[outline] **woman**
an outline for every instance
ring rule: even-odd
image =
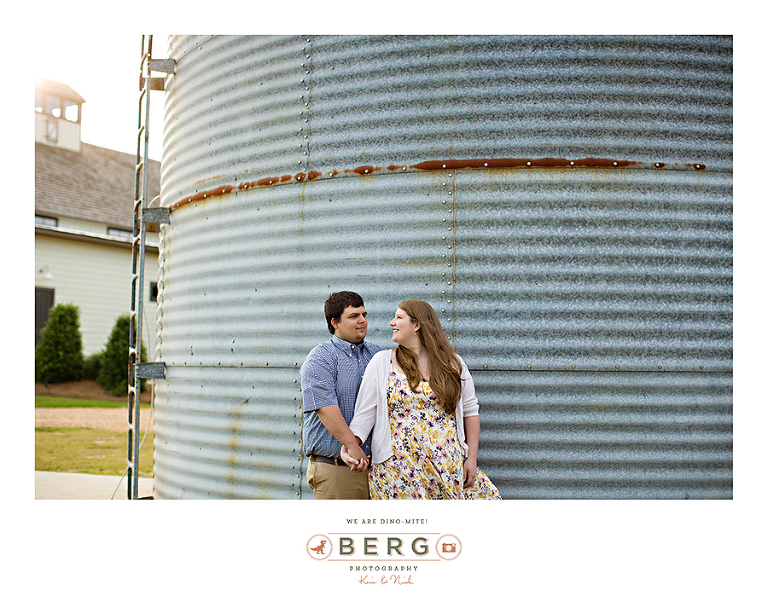
[[[362,380],[350,428],[360,444],[372,433],[372,459],[369,475],[371,499],[500,499],[499,492],[485,474],[477,469],[479,430],[478,405],[471,376],[464,362],[455,352],[446,338],[435,312],[428,303],[418,300],[408,300],[401,303],[390,325],[397,348],[378,352],[371,360]],[[348,446],[342,446],[341,457],[353,469],[364,470],[368,462],[349,457]]]

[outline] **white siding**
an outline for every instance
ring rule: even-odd
[[[51,116],[39,113],[35,113],[35,142],[79,152],[81,148],[81,141],[80,137],[81,127],[80,123],[74,123],[62,118],[55,118]],[[58,138],[56,142],[49,141],[47,137],[46,130],[48,120],[54,121],[58,122]]]
[[[80,307],[80,326],[83,339],[84,354],[88,356],[103,349],[117,317],[130,311],[131,297],[131,246],[120,247],[37,234],[35,238],[35,286],[41,288],[51,288],[55,290],[55,304],[72,303]],[[149,251],[146,256],[146,272],[144,284],[144,322],[142,336],[151,361],[154,354],[155,322],[156,318],[155,303],[149,301],[150,283],[158,280],[156,254]],[[42,274],[44,269],[50,278]]]

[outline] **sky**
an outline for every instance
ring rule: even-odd
[[[81,140],[86,143],[131,154],[137,152],[139,102],[139,81],[142,34],[111,29],[96,29],[85,35],[74,35],[70,32],[53,32],[44,44],[35,45],[32,49],[33,76],[49,79],[66,84],[85,99],[82,110]],[[155,90],[150,97],[149,142],[149,158],[160,161],[162,154],[162,131],[165,93]],[[168,54],[168,34],[153,34],[153,58],[166,58]]]

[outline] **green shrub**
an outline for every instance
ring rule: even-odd
[[[84,358],[82,348],[82,336],[80,331],[79,308],[72,304],[57,304],[51,308],[47,322],[41,332],[41,336],[35,351],[35,380],[46,384],[81,380],[83,375]]]
[[[123,314],[116,320],[105,348],[101,355],[99,372],[96,380],[99,385],[108,390],[115,396],[127,395],[129,378],[129,368],[130,318],[129,314]],[[141,354],[141,361],[146,362],[146,350],[142,345]],[[141,383],[143,389],[143,379]]]
[[[103,355],[103,352],[99,352],[86,357],[84,363],[83,378],[86,379],[95,381],[98,377],[101,366],[101,359]]]

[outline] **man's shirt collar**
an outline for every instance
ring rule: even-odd
[[[354,344],[342,339],[335,335],[332,335],[331,341],[336,347],[346,353],[351,355],[356,351],[362,351],[365,345],[365,340],[358,344]]]

